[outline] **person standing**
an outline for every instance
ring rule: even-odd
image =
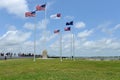
[[[5,53],[5,60],[7,60],[7,55]]]

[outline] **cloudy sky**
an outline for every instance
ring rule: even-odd
[[[72,35],[74,35],[74,39],[72,42],[74,42],[74,50],[75,56],[116,56],[120,55],[120,35],[119,37],[120,31],[120,4],[119,6],[120,0],[68,0],[0,0],[0,51],[3,52],[33,52],[34,38],[34,28],[36,25],[36,46],[37,54],[41,54],[42,50],[47,49],[49,55],[59,55],[60,53],[60,35],[62,35],[62,51],[63,55],[69,56],[74,53],[71,53],[71,43]],[[36,17],[28,18],[27,19],[24,15],[26,11],[31,11],[35,10],[35,6],[38,4],[43,5],[41,4],[47,3],[46,16],[46,20],[45,17],[45,11],[39,11],[36,13]],[[71,22],[69,21],[74,21],[74,25],[69,27],[71,27],[71,31],[64,31],[65,26],[66,22]],[[62,15],[61,19],[55,19],[49,17],[52,15],[57,13],[61,13]],[[57,30],[55,29],[60,29],[60,34],[54,34],[54,30]]]

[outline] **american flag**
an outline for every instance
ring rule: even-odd
[[[61,31],[59,30],[54,30],[54,33],[59,33]]]
[[[71,29],[71,27],[66,27],[65,26],[64,31],[70,31]]]
[[[35,17],[36,13],[37,12],[33,11],[31,12],[27,12],[25,13],[25,17]]]
[[[45,10],[46,4],[42,4],[44,5],[37,5],[36,7],[36,11],[38,11]]]

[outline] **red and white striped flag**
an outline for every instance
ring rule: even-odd
[[[27,12],[25,13],[25,17],[35,17],[36,13],[37,12],[33,11],[31,12]]]
[[[54,30],[54,33],[59,33],[61,31],[59,30]]]
[[[43,10],[44,11],[46,7],[46,4],[42,4],[44,5],[37,5],[36,7],[36,11],[40,11]]]
[[[71,29],[71,27],[66,27],[65,26],[64,31],[70,31]]]

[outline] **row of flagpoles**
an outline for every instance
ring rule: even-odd
[[[72,32],[71,31],[71,27],[69,27],[73,25],[73,21],[69,21],[71,22],[66,22],[66,26],[68,26],[64,28],[64,31],[70,31],[71,33],[71,50],[70,48],[71,55],[71,59],[73,59],[74,58],[75,60],[74,55],[75,57],[74,50],[74,36]],[[62,32],[61,34],[60,33],[60,29],[57,29],[53,31],[55,32],[53,33],[58,34],[60,34],[60,56],[60,60],[62,61]]]
[[[25,12],[25,17],[35,17],[36,16],[36,13],[37,11],[45,11],[45,21],[46,21],[46,4],[43,4],[43,5],[37,5],[36,8],[34,11]],[[71,36],[71,59],[74,56],[74,41],[73,41],[74,39],[73,38],[74,38],[74,35],[72,34],[72,32],[71,32],[72,36]],[[35,61],[35,55],[36,55],[36,26],[34,27],[34,61]],[[73,25],[73,21],[70,21],[70,22],[66,22],[66,25],[67,27],[64,28],[64,31],[71,31],[71,27],[69,27]],[[60,59],[62,61],[62,33],[60,34]],[[59,13],[50,16],[51,18],[54,18],[54,19],[61,19],[61,14]],[[59,29],[54,30],[54,33],[57,34],[57,33],[60,33],[60,30]],[[72,52],[73,52],[73,55],[72,55]],[[46,22],[45,23],[46,23]],[[72,42],[73,42],[73,43]]]

